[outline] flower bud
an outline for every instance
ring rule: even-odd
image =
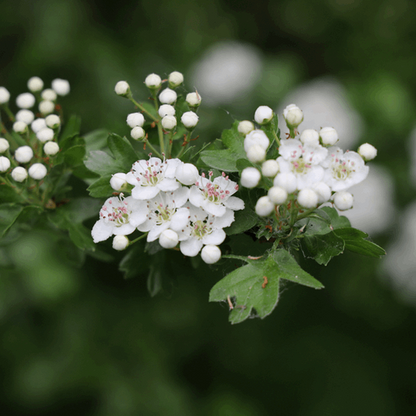
[[[183,74],[177,71],[171,72],[168,78],[169,82],[169,87],[171,88],[175,88],[182,84],[184,80]]]
[[[178,234],[175,231],[168,229],[164,231],[160,234],[159,240],[159,244],[164,248],[168,249],[173,248],[178,244],[179,240]]]
[[[4,156],[0,156],[0,172],[5,172],[9,169],[11,164],[9,159],[8,158]]]
[[[38,133],[41,130],[47,127],[46,122],[44,118],[38,118],[32,122],[31,127],[34,133]]]
[[[265,161],[262,165],[262,172],[263,176],[267,177],[272,178],[276,176],[279,170],[279,165],[277,161],[273,159],[272,159]]]
[[[278,186],[286,190],[288,194],[293,193],[297,188],[297,179],[295,175],[291,172],[286,172],[288,173],[280,173],[275,177],[274,182],[273,181],[274,186]]]
[[[202,99],[199,93],[197,92],[190,92],[192,93],[188,93],[186,97],[186,101],[189,107],[192,108],[198,108],[201,103]]]
[[[173,116],[164,116],[166,117],[162,118],[161,122],[163,129],[168,130],[172,130],[176,127],[177,123],[177,121],[175,117]]]
[[[120,191],[127,183],[126,178],[126,174],[124,173],[118,172],[120,173],[113,174],[110,180],[110,184],[112,188],[116,191]]]
[[[332,191],[331,190],[329,186],[324,182],[318,182],[313,185],[312,188],[317,194],[318,196],[318,203],[321,204],[326,202],[330,199]]]
[[[59,116],[55,115],[56,114],[52,114],[48,116],[45,119],[46,124],[49,128],[54,129],[58,128],[60,125],[60,120]]]
[[[115,86],[115,90],[116,94],[120,96],[127,97],[130,93],[130,88],[129,84],[125,81],[119,81]]]
[[[302,207],[307,208],[309,209],[317,206],[318,204],[318,195],[314,190],[306,188],[300,190],[297,198],[298,202]]]
[[[275,207],[274,203],[270,200],[268,196],[262,196],[257,202],[255,208],[257,215],[262,216],[266,216],[270,215],[273,211]]]
[[[247,134],[244,140],[244,148],[247,154],[248,149],[252,146],[255,145],[260,145],[263,149],[267,151],[268,145],[269,147],[270,142],[266,134],[261,130],[254,130]]]
[[[27,125],[25,122],[21,121],[16,121],[13,125],[13,130],[17,133],[22,134],[26,132],[27,130]]]
[[[55,142],[51,141],[47,141],[49,142],[46,142],[43,148],[45,154],[49,156],[53,156],[57,154],[59,151],[59,145]]]
[[[257,123],[261,125],[269,123],[272,120],[273,116],[273,111],[270,107],[266,106],[259,106],[255,112],[254,118],[256,122]]]
[[[12,178],[17,182],[22,182],[27,178],[28,174],[26,169],[22,167],[18,166],[19,167],[14,168],[11,174]]]
[[[44,143],[48,141],[53,140],[54,135],[54,131],[51,129],[47,127],[35,134],[40,142]]]
[[[160,88],[162,81],[160,76],[156,74],[152,73],[153,74],[148,75],[145,80],[145,85],[150,89],[156,90],[156,89]]]
[[[303,113],[295,104],[291,104],[286,107],[283,112],[283,115],[285,119],[288,126],[288,127],[295,128],[303,121]]]
[[[0,87],[0,105],[8,102],[10,98],[10,94],[8,90],[4,87]]]
[[[4,138],[0,138],[0,154],[6,152],[9,148],[9,142]]]
[[[61,79],[57,78],[59,79],[54,79],[51,84],[52,86],[52,88],[58,95],[63,96],[67,95],[70,91],[70,85],[68,81],[63,79]]]
[[[30,167],[28,171],[30,177],[31,177],[36,180],[40,180],[44,178],[45,177],[47,173],[47,169],[46,168],[43,164],[39,163],[36,163],[31,166]]]
[[[242,171],[241,176],[241,185],[245,187],[250,189],[256,187],[258,184],[261,178],[261,174],[260,173],[256,168],[252,167],[247,167]]]
[[[165,88],[159,95],[159,101],[163,104],[172,104],[176,101],[177,97],[177,95],[175,91],[169,88]]]
[[[41,94],[41,98],[44,100],[50,101],[54,101],[57,99],[57,95],[55,91],[52,89],[45,89]]]
[[[363,159],[367,161],[373,160],[377,155],[377,149],[373,146],[370,144],[366,143],[364,144],[363,144],[359,147],[358,152]]]
[[[113,239],[112,246],[114,250],[120,251],[124,250],[129,244],[129,238],[124,235],[116,235]]]
[[[221,257],[221,251],[218,246],[214,245],[205,245],[201,251],[201,257],[204,262],[208,264],[213,264],[219,261]]]
[[[33,151],[31,147],[27,146],[22,146],[18,148],[17,148],[14,155],[15,159],[20,163],[26,163],[30,161],[32,159],[33,155]]]
[[[44,85],[42,79],[36,76],[34,76],[29,79],[27,84],[28,88],[31,92],[36,92],[41,91]]]
[[[350,193],[345,191],[341,191],[334,194],[334,203],[337,209],[343,211],[343,210],[347,210],[353,207],[353,195]]]
[[[279,205],[284,203],[287,201],[288,195],[288,194],[285,189],[282,188],[278,186],[274,186],[269,189],[268,194],[269,199],[275,204]]]
[[[249,133],[254,130],[254,125],[251,121],[245,120],[243,121],[241,121],[238,125],[238,132],[244,134],[242,135],[246,135]]]
[[[197,180],[199,175],[198,170],[193,164],[189,163],[183,163],[178,166],[175,173],[176,179],[184,185],[190,185],[194,184]]]
[[[52,101],[46,100],[39,102],[39,110],[43,115],[47,115],[53,112],[55,108],[55,104]]]
[[[140,140],[144,138],[145,136],[145,132],[143,128],[139,126],[135,126],[131,131],[131,137],[135,140]]]
[[[142,127],[145,121],[143,114],[139,113],[141,112],[136,112],[128,115],[126,121],[128,125],[132,128],[133,128],[137,126]]]
[[[174,116],[175,114],[175,108],[172,106],[168,104],[164,104],[160,106],[158,112],[160,116],[162,118],[169,115],[170,116]]]
[[[181,117],[181,120],[184,126],[189,130],[193,129],[197,125],[199,118],[197,114],[192,111],[188,111],[188,112],[183,113]]]
[[[16,99],[16,105],[20,108],[24,109],[28,109],[32,107],[35,103],[35,97],[30,93],[24,93],[19,95],[18,95]]]
[[[303,130],[300,136],[300,139],[303,144],[306,145],[316,146],[319,145],[319,134],[316,130],[310,129],[305,129],[307,130]]]
[[[32,111],[24,109],[20,110],[19,110],[16,115],[16,120],[19,121],[23,122],[27,125],[31,124],[32,123],[34,119],[34,115]]]
[[[248,151],[247,152],[247,157],[250,162],[255,163],[263,162],[266,156],[266,150],[261,146],[257,144],[254,145],[249,147]]]
[[[335,144],[338,140],[338,135],[335,129],[331,127],[325,127],[320,130],[319,134],[323,145],[327,145],[331,146]]]

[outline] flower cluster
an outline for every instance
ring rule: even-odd
[[[147,242],[158,241],[163,248],[173,248],[177,246],[184,255],[194,257],[202,250],[201,257],[208,264],[214,263],[220,259],[221,252],[217,245],[222,243],[226,236],[223,228],[230,226],[234,219],[234,211],[244,209],[244,201],[232,195],[238,190],[238,185],[224,174],[213,179],[213,173],[199,175],[197,168],[192,164],[183,162],[177,158],[166,160],[151,156],[148,160],[137,160],[128,173],[115,173],[109,182],[114,190],[126,192],[130,191],[132,196],[124,197],[123,192],[117,197],[108,198],[100,211],[99,218],[92,230],[92,236],[95,243],[103,241],[114,234],[113,247],[119,250],[126,248],[129,239],[119,237],[132,234],[136,229],[147,234]]]
[[[257,186],[263,177],[273,181],[273,185],[269,187],[267,196],[263,196],[258,200],[255,208],[258,215],[267,216],[274,212],[277,206],[293,201],[302,208],[313,209],[331,200],[339,210],[346,210],[353,207],[353,195],[346,191],[354,185],[359,183],[367,177],[370,168],[364,162],[375,158],[377,151],[373,146],[367,143],[360,146],[358,153],[353,151],[344,151],[335,145],[338,141],[338,135],[335,129],[331,127],[325,127],[318,131],[311,129],[305,129],[300,134],[297,128],[303,120],[303,113],[296,105],[291,104],[284,110],[283,115],[290,132],[288,138],[280,140],[275,136],[278,147],[279,156],[275,159],[266,160],[266,155],[271,145],[269,138],[263,130],[254,128],[253,122],[245,121],[240,123],[238,130],[245,135],[244,146],[248,159],[258,167],[249,167],[243,170],[241,176],[241,183],[244,187],[253,188]],[[258,124],[263,125],[271,122],[274,113],[269,107],[261,106],[256,110],[255,119]]]

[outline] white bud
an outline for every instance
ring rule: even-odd
[[[268,196],[262,196],[257,202],[255,208],[257,215],[262,216],[266,216],[270,215],[273,211],[275,207],[275,204],[270,200]]]
[[[12,178],[17,182],[22,182],[27,178],[28,174],[26,169],[22,167],[18,166],[19,167],[14,168],[11,174]]]
[[[39,110],[43,115],[47,115],[53,112],[55,108],[55,104],[52,101],[46,100],[39,102]]]
[[[28,109],[32,107],[35,103],[35,97],[30,93],[25,93],[18,95],[16,99],[16,104],[19,108]]]
[[[52,86],[52,88],[58,95],[63,96],[67,95],[70,91],[70,85],[68,81],[63,79],[61,79],[57,78],[59,79],[54,79],[51,84]]]
[[[286,172],[288,173],[280,173],[275,177],[274,182],[273,181],[274,186],[278,186],[284,189],[289,193],[287,194],[293,193],[297,188],[297,179],[295,175],[291,172]]]
[[[197,114],[192,111],[189,111],[182,114],[181,119],[182,122],[187,129],[192,129],[197,125],[199,118]]]
[[[47,127],[46,122],[44,118],[38,118],[32,122],[31,127],[34,133],[38,133],[41,130]]]
[[[350,193],[345,191],[341,191],[334,194],[334,203],[337,209],[343,211],[343,210],[347,210],[353,207],[353,195]]]
[[[51,114],[45,118],[46,125],[51,128],[53,129],[59,127],[60,123],[60,117],[54,114]]]
[[[208,264],[213,264],[219,261],[221,257],[221,251],[218,246],[214,245],[205,245],[202,250],[201,253],[201,257],[204,262]]]
[[[266,106],[259,106],[255,112],[254,118],[256,122],[256,123],[260,124],[260,125],[269,123],[272,120],[273,116],[273,111],[270,107]]]
[[[329,145],[331,146],[335,144],[338,140],[338,135],[335,129],[331,127],[325,127],[320,130],[319,134],[321,138],[323,146],[324,145]]]
[[[35,134],[40,142],[44,143],[48,141],[53,140],[54,135],[54,131],[51,129],[47,127]]]
[[[259,145],[265,150],[267,150],[268,146],[269,146],[270,142],[266,134],[261,130],[254,130],[247,134],[244,140],[244,148],[247,154],[248,149],[252,146],[255,145]]]
[[[360,146],[358,150],[358,153],[367,161],[374,159],[377,155],[377,150],[375,147],[368,143],[365,143]]]
[[[116,235],[113,239],[112,246],[114,250],[120,251],[124,250],[129,244],[129,240],[126,236],[122,235]]]
[[[137,126],[142,127],[145,121],[143,114],[140,113],[140,112],[136,112],[128,115],[126,121],[128,125],[132,128]]]
[[[112,188],[116,191],[118,191],[127,183],[126,178],[126,174],[124,173],[118,172],[120,173],[113,174],[110,180],[110,184]]]
[[[302,207],[307,208],[309,209],[317,206],[318,204],[318,195],[314,190],[306,188],[300,190],[297,198],[298,202]]]
[[[300,138],[301,142],[305,145],[308,145],[315,146],[319,145],[319,134],[316,130],[312,129],[307,129],[301,132]]]
[[[31,92],[36,92],[41,91],[44,85],[42,79],[36,76],[34,76],[29,79],[27,84],[28,88]]]
[[[199,93],[197,92],[190,92],[192,93],[188,93],[186,97],[186,101],[189,106],[193,108],[194,107],[198,107],[201,103],[202,99]]]
[[[162,81],[160,76],[156,74],[152,73],[153,74],[148,75],[145,80],[145,84],[148,88],[153,89],[158,89],[161,85]]]
[[[162,118],[169,115],[170,116],[174,116],[175,114],[175,108],[172,106],[168,104],[164,104],[160,106],[158,112],[160,116]]]
[[[178,244],[179,240],[178,234],[175,231],[168,229],[164,231],[160,234],[159,240],[159,244],[164,248],[168,249],[173,248]]]
[[[285,189],[282,188],[278,186],[274,186],[269,189],[268,194],[269,199],[275,204],[279,205],[285,203],[288,197],[288,194]]]
[[[127,96],[130,90],[130,86],[129,85],[126,81],[119,81],[115,86],[115,91],[117,95],[122,96]]]
[[[26,132],[27,130],[27,125],[25,122],[21,121],[16,121],[13,125],[13,129],[16,133],[20,133],[21,134]]]
[[[59,152],[59,145],[55,142],[51,141],[47,141],[49,142],[46,142],[43,148],[45,154],[49,156],[53,156]]]
[[[8,102],[10,98],[10,94],[8,90],[4,87],[0,87],[0,105]]]
[[[318,203],[321,204],[328,201],[330,198],[332,193],[330,188],[326,183],[322,182],[318,182],[313,185],[312,188],[317,194],[318,196]]]
[[[55,91],[52,89],[46,89],[41,93],[41,97],[43,100],[54,101],[57,99],[57,95]]]
[[[143,128],[139,126],[135,126],[131,131],[131,137],[135,140],[139,140],[144,138],[145,136],[145,132]]]
[[[262,165],[262,173],[265,177],[269,177],[271,178],[275,177],[279,170],[279,165],[277,161],[273,159],[272,159],[265,161]]]
[[[197,180],[199,175],[198,170],[193,164],[189,163],[184,163],[179,165],[176,169],[176,174],[175,172],[176,179],[184,185],[194,185]]]
[[[298,126],[303,120],[303,112],[294,104],[290,104],[284,109],[283,114],[284,117],[288,126],[294,128]]]
[[[43,164],[39,163],[36,163],[31,166],[30,167],[28,171],[30,177],[31,177],[36,180],[40,180],[44,178],[45,177],[47,173],[47,169]]]
[[[15,159],[20,163],[26,163],[30,161],[32,159],[33,155],[33,151],[31,147],[27,146],[22,146],[18,148],[17,148],[14,155]]]
[[[3,153],[9,149],[9,142],[4,138],[0,138],[0,154]]]
[[[5,172],[9,169],[11,164],[9,159],[8,158],[4,156],[0,156],[0,172]]]
[[[258,163],[264,161],[266,156],[266,150],[261,146],[257,144],[254,145],[249,147],[248,151],[247,152],[247,157],[250,162],[254,163]]]
[[[34,119],[34,115],[32,111],[24,109],[20,110],[19,110],[16,115],[16,119],[17,121],[21,121],[28,125],[32,123]]]
[[[162,127],[166,130],[172,130],[176,127],[177,123],[177,121],[175,117],[173,116],[164,116],[161,121]]]
[[[168,78],[170,87],[173,88],[177,87],[183,83],[184,79],[183,74],[177,71],[171,72]]]
[[[256,168],[252,167],[247,167],[242,171],[241,176],[241,185],[247,188],[253,188],[257,186],[261,178],[261,174],[260,173]]]
[[[169,88],[165,88],[159,95],[159,101],[163,104],[172,104],[176,101],[177,97],[177,95],[175,91]]]
[[[238,125],[238,132],[243,134],[246,135],[252,131],[254,130],[254,125],[251,121],[245,120],[243,121],[241,121]]]

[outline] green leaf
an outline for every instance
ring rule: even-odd
[[[278,135],[278,118],[276,113],[274,113],[273,117],[270,123],[261,126],[261,128],[265,133],[268,137],[270,141],[272,144],[275,140],[275,135]]]
[[[323,217],[324,217],[324,213],[326,214],[333,229],[344,228],[350,227],[351,226],[350,222],[348,218],[344,216],[340,216],[335,208],[329,207],[323,207],[315,211],[317,213]]]
[[[78,135],[80,131],[81,122],[81,118],[80,117],[75,115],[71,115],[68,122],[65,125],[65,127],[60,137],[60,141],[61,141],[69,137],[76,135]]]
[[[6,184],[2,184],[0,187],[1,197],[1,201],[5,203],[8,202],[23,202],[24,200],[16,191],[17,188],[14,188]]]
[[[149,256],[144,249],[146,241],[142,240],[137,242],[133,246],[129,247],[126,254],[121,261],[119,265],[119,270],[124,273],[124,278],[129,279],[140,275],[146,273],[149,269]]]
[[[344,228],[335,230],[336,235],[343,239],[345,243],[345,248],[353,252],[372,257],[376,257],[378,258],[386,254],[385,250],[381,247],[371,241],[367,240],[368,236],[367,234],[359,230],[352,228]]]
[[[96,181],[87,188],[91,197],[98,198],[105,198],[111,196],[111,195],[114,191],[110,184],[111,175],[107,175],[102,177]]]
[[[221,137],[223,144],[240,158],[246,158],[246,153],[244,149],[244,137],[238,131],[238,127],[239,121],[235,121],[231,129],[224,130]]]
[[[82,224],[72,223],[67,225],[67,229],[69,232],[70,237],[72,241],[78,248],[83,249],[89,249],[93,251],[95,250],[95,245],[92,239],[91,234],[91,230],[86,228]]]
[[[119,164],[123,166],[122,172],[130,171],[132,164],[138,160],[138,156],[127,138],[118,136],[117,134],[111,133],[108,137],[107,144],[113,155]],[[116,171],[112,173],[117,173]]]
[[[7,231],[14,223],[17,219],[24,208],[24,206],[13,203],[6,203],[4,204],[0,204],[0,238],[4,236]]]
[[[314,236],[313,234],[305,235],[301,242],[302,251],[305,257],[314,259],[319,264],[327,265],[331,259],[331,258],[343,253],[345,246],[343,239],[339,237],[333,232],[329,232],[324,234],[316,233]]]
[[[85,154],[85,146],[83,145],[78,145],[70,148],[64,153],[65,159],[65,163],[70,166],[77,166],[82,164]]]
[[[107,130],[103,129],[98,129],[88,133],[83,136],[85,141],[86,151],[88,153],[91,151],[96,150],[100,150],[106,146],[107,144],[107,140],[109,133]]]
[[[105,152],[100,150],[95,151],[91,151],[84,162],[85,165],[89,170],[98,174],[101,176],[111,175],[115,173],[125,171],[124,165],[118,161]],[[131,166],[127,169],[130,170]]]
[[[236,166],[236,162],[239,157],[237,154],[228,149],[222,150],[206,150],[201,153],[201,157],[202,161],[212,168],[219,169],[220,171],[231,172],[237,172],[238,170]]]
[[[247,207],[243,210],[235,212],[235,221],[228,227],[224,229],[227,235],[241,234],[245,231],[249,230],[257,224],[258,218],[257,214],[252,210]]]

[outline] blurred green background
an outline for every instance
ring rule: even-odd
[[[375,242],[387,248],[387,259],[382,261],[347,254],[333,260],[325,269],[308,260],[302,265],[327,287],[321,291],[287,285],[275,312],[264,320],[251,320],[234,327],[227,323],[227,304],[208,304],[208,291],[226,272],[206,265],[195,270],[187,260],[178,260],[177,269],[170,270],[173,289],[152,299],[147,293],[145,277],[125,280],[116,262],[105,263],[89,258],[80,269],[72,249],[40,229],[7,241],[7,256],[0,259],[0,374],[2,381],[0,412],[1,416],[94,415],[218,415],[383,416],[416,414],[415,260],[416,234],[415,194],[411,174],[416,160],[415,129],[416,3],[409,0],[303,0],[257,1],[203,0],[98,2],[74,0],[0,1],[0,81],[14,96],[27,90],[26,83],[31,76],[40,76],[47,84],[56,77],[70,80],[72,93],[63,100],[64,113],[81,115],[83,134],[101,127],[127,136],[126,114],[133,110],[129,103],[113,94],[115,82],[127,79],[137,97],[147,97],[142,80],[152,71],[164,76],[175,69],[184,73],[187,90],[198,89],[203,99],[198,132],[205,141],[213,140],[236,119],[251,119],[258,104],[281,109],[293,101],[305,111],[304,128],[334,125],[343,140],[339,146],[353,149],[367,141],[379,148],[370,184],[355,191],[357,212],[352,224],[370,232]],[[79,195],[87,195],[79,184]]]

